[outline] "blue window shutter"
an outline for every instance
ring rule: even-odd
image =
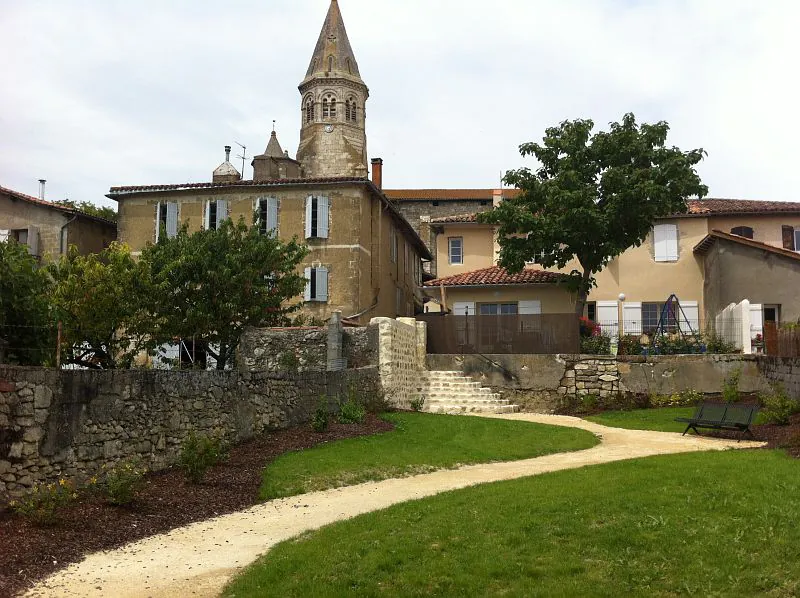
[[[267,232],[274,232],[277,237],[278,231],[278,198],[267,198],[266,228]]]
[[[317,203],[318,215],[318,232],[317,237],[322,238],[328,238],[329,234],[329,198],[324,196],[317,197],[318,205]]]
[[[311,238],[312,214],[312,203],[313,198],[309,195],[306,200],[305,215],[305,238]]]
[[[167,237],[170,238],[177,236],[178,220],[178,204],[174,202],[167,203],[166,226]]]
[[[311,284],[312,268],[306,267],[304,271],[304,276],[306,280],[306,284],[304,294],[304,301],[311,301]]]
[[[316,279],[316,288],[317,296],[315,299],[321,302],[328,302],[328,269],[323,267],[319,267],[315,269]]]

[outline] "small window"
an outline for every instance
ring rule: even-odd
[[[677,226],[673,224],[664,224],[654,226],[653,230],[654,248],[654,258],[656,262],[674,262],[678,261],[678,237]]]
[[[18,243],[24,245],[28,244],[28,229],[19,229],[17,230],[11,230],[11,237]]]
[[[352,74],[352,67],[351,60],[352,59],[348,58],[346,60],[346,67],[349,74]]]
[[[306,102],[305,109],[305,119],[306,123],[310,123],[314,121],[314,102],[310,97]]]
[[[496,303],[492,304],[481,304],[479,307],[479,315],[483,316],[500,315],[517,315],[518,311],[518,307],[517,303]]]
[[[306,219],[305,228],[306,238],[318,238],[327,239],[329,235],[330,206],[328,197],[324,196],[309,196],[306,200]]]
[[[586,311],[587,317],[590,321],[597,322],[597,303],[592,301],[586,303]]]
[[[782,225],[782,245],[784,249],[793,250],[800,248],[800,244],[798,244],[798,238],[795,231],[794,227],[787,225]]]
[[[227,208],[227,200],[211,200],[206,203],[205,222],[205,228],[208,230],[214,230],[218,229],[222,222],[228,217]]]
[[[739,226],[731,229],[731,234],[741,236],[750,239],[754,239],[754,231],[751,227],[745,226]]]
[[[329,56],[328,61],[328,72],[333,71],[334,64],[334,60],[333,56]]]
[[[156,242],[161,238],[161,230],[163,229],[166,234],[166,238],[173,238],[177,236],[178,220],[178,204],[175,202],[159,202],[156,206]]]
[[[463,237],[450,237],[448,240],[448,246],[449,264],[463,264]]]
[[[304,296],[305,301],[310,302],[328,302],[328,288],[329,276],[328,269],[324,267],[319,266],[317,267],[309,267],[305,268],[305,277],[307,281]]]
[[[331,119],[336,117],[336,101],[334,95],[328,94],[323,97],[322,104],[322,114],[323,118],[327,119]]]
[[[349,122],[351,118],[351,105],[349,100],[348,99],[345,103],[345,120]]]

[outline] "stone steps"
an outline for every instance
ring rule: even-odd
[[[503,399],[496,393],[458,371],[430,371],[422,374],[417,388],[420,395],[425,398],[424,410],[433,413],[509,413],[519,411],[518,406],[510,404],[508,400]]]

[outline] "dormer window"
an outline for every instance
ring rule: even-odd
[[[322,106],[323,118],[330,119],[334,119],[336,116],[336,101],[334,95],[329,94],[324,96],[322,102]]]
[[[738,226],[731,229],[731,234],[741,236],[750,239],[754,239],[754,231],[751,227],[747,226]]]

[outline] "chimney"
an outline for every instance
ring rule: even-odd
[[[383,160],[380,158],[374,158],[371,160],[372,168],[372,181],[378,189],[382,189],[382,174]]]
[[[493,192],[493,207],[497,207],[503,200],[503,189],[494,189]]]
[[[39,199],[44,200],[45,198],[45,188],[46,180],[44,179],[40,179],[38,180],[39,184]]]
[[[224,145],[225,155],[225,162],[229,162],[230,160],[231,146],[227,145],[225,147]]]

